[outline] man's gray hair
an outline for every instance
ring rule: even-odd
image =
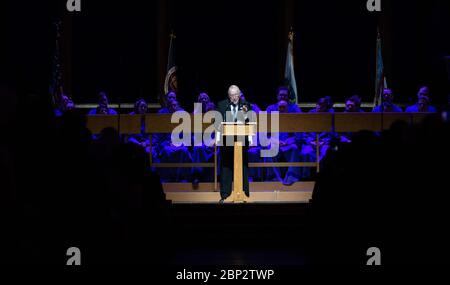
[[[237,91],[235,92],[240,94],[241,92],[238,86],[236,85],[231,85],[228,90],[228,94],[230,94],[231,91]]]

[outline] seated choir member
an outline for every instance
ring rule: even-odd
[[[172,142],[171,137],[171,133],[160,133],[158,134],[154,134],[152,144],[154,146],[156,155],[155,162],[168,163],[191,163],[192,159],[187,146],[175,146]],[[162,182],[187,182],[190,177],[190,169],[186,167],[178,167],[174,168],[159,168],[159,172]],[[179,111],[183,111],[176,100],[168,101],[167,110],[171,113]]]
[[[420,88],[418,93],[417,95],[418,99],[417,103],[411,106],[407,107],[405,112],[428,112],[432,113],[437,111],[436,107],[433,106],[429,104],[430,102],[430,95],[429,88],[425,86]]]
[[[98,105],[96,108],[90,110],[88,114],[91,115],[100,115],[98,114],[107,115],[117,115],[117,112],[113,109],[108,106],[109,105],[107,95],[105,92],[101,91],[99,94]]]
[[[301,111],[297,104],[291,103],[289,101],[289,91],[288,87],[284,86],[280,86],[277,91],[277,103],[271,105],[267,107],[266,111],[269,113],[273,111],[278,111],[279,109],[278,103],[282,101],[289,102],[287,108],[287,112],[290,113],[300,113]]]
[[[382,95],[383,96],[383,100],[382,104],[379,105],[374,108],[372,112],[403,112],[403,110],[398,106],[393,103],[393,99],[394,97],[393,93],[391,89],[385,88]]]
[[[130,143],[133,143],[141,146],[148,152],[150,151],[150,147],[149,134],[145,134],[145,119],[146,118],[142,117],[141,124],[141,130],[140,134],[133,134],[128,136],[126,140]],[[135,104],[134,106],[134,110],[129,114],[131,115],[143,115],[147,113],[148,107],[147,103],[144,99],[139,99]],[[154,149],[153,147],[152,152],[154,155]]]
[[[316,161],[317,151],[317,147],[319,147],[319,161],[322,160],[331,144],[333,140],[337,139],[337,134],[330,132],[322,132],[318,134],[318,144],[317,141],[317,133],[313,132],[305,134],[305,140],[306,144],[303,146],[302,153],[304,155],[308,155],[313,159],[310,161]],[[333,104],[330,97],[328,96],[319,99],[316,103],[316,107],[308,113],[333,113],[334,109],[332,108]]]
[[[203,141],[203,133],[198,134],[194,132],[193,137],[192,160],[196,163],[202,163],[211,162],[214,157],[214,148],[213,143],[214,139],[214,135],[207,139],[207,145]],[[191,171],[193,185],[196,187],[200,181],[214,181],[214,169],[212,168],[193,167]],[[192,113],[196,114],[202,112],[203,115],[209,111],[215,110],[215,106],[213,102],[210,101],[208,94],[203,92],[204,93],[200,93],[197,99],[197,103],[201,103],[201,110],[196,110]]]
[[[265,162],[278,162],[282,160],[289,162],[300,162],[300,150],[302,138],[300,133],[281,133],[280,131],[278,141],[272,136],[269,138],[270,144],[278,144],[279,148],[278,154],[274,157],[266,157]],[[270,181],[279,181],[286,185],[291,185],[301,179],[301,169],[298,167],[288,167],[286,172],[285,168],[273,167],[268,167],[266,177]],[[278,107],[277,111],[281,113],[298,113],[298,108],[292,107],[286,100],[280,100],[279,102],[271,106],[277,105]],[[268,112],[273,111],[273,107],[267,109]],[[283,99],[287,98],[287,92],[286,96],[282,96]]]
[[[345,105],[345,113],[361,113],[365,111],[361,108],[361,100],[360,96],[356,95],[352,96],[346,100]],[[351,141],[352,133],[350,132],[340,133],[340,141],[346,143],[352,142]]]
[[[164,106],[158,111],[158,113],[162,114],[166,114],[171,112],[170,111],[168,107],[169,102],[178,100],[177,99],[177,95],[175,91],[172,90],[165,94],[163,102]]]

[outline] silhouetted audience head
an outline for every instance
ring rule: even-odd
[[[104,129],[100,132],[100,133],[97,139],[98,142],[101,142],[105,144],[112,145],[118,145],[120,142],[120,136],[118,132],[115,128],[109,127]]]
[[[448,242],[449,236],[444,226],[449,215],[445,197],[446,192],[440,185],[446,184],[446,167],[433,167],[439,161],[448,161],[450,157],[448,132],[450,125],[435,114],[424,119],[420,124],[412,125],[402,121],[395,122],[388,131],[377,134],[367,131],[355,133],[350,143],[340,145],[328,152],[321,164],[321,170],[317,178],[313,194],[310,226],[311,234],[309,252],[312,264],[346,264],[363,265],[368,261],[367,250],[371,247],[377,247],[381,252],[381,264],[429,264],[442,263],[448,255]]]

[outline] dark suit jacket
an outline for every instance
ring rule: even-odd
[[[215,122],[215,126],[218,131],[219,131],[221,122],[225,121],[227,121],[226,114],[227,111],[231,111],[231,107],[232,103],[229,99],[228,99],[218,102],[216,110],[222,115],[222,121],[220,119],[216,118]],[[242,109],[245,104],[250,112],[251,108],[251,104],[248,102],[243,102],[239,99],[238,106],[238,119],[244,120],[242,110]],[[247,118],[244,122],[254,121],[254,118]]]

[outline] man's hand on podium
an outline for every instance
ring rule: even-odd
[[[218,130],[215,135],[215,137],[214,141],[213,146],[215,146],[219,143],[221,134]]]

